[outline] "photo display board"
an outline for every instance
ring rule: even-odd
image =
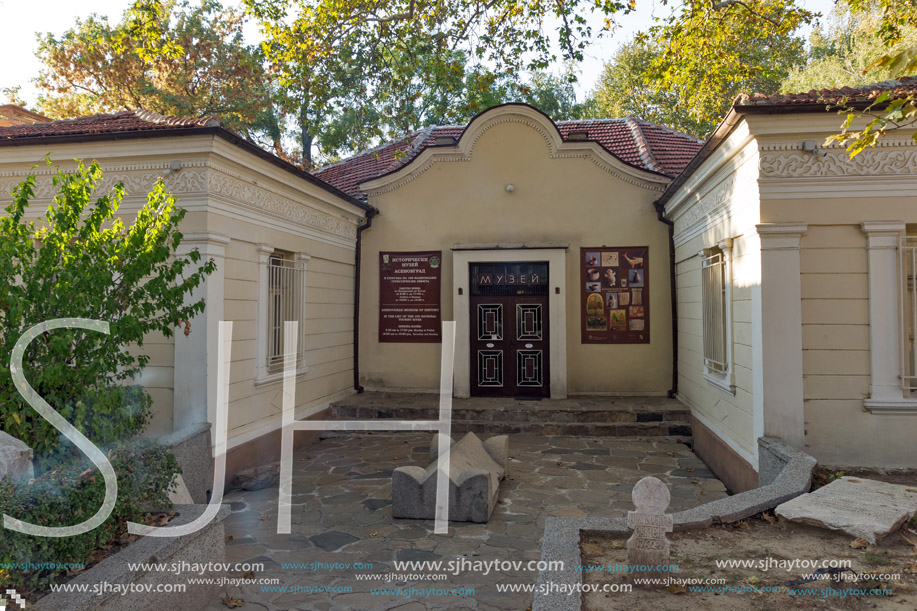
[[[636,247],[603,247],[581,248],[582,334],[582,343],[646,343],[650,342],[648,246]]]
[[[425,343],[441,341],[441,251],[425,251],[421,252],[380,252],[380,291],[379,342]]]

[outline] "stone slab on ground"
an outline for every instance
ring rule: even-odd
[[[917,511],[917,488],[848,476],[835,481],[811,493],[802,495],[782,504],[776,508],[776,515],[786,519],[829,529],[842,531],[873,544],[878,540],[895,531],[906,521],[912,519]]]
[[[0,481],[15,481],[20,479],[33,477],[33,451],[28,445],[0,430]]]

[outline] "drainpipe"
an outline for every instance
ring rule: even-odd
[[[374,216],[379,213],[377,209],[369,209],[366,214],[366,219],[364,223],[358,227],[357,231],[355,249],[355,287],[353,321],[353,385],[354,389],[358,394],[364,392],[364,387],[359,384],[359,353],[360,295],[362,248],[362,236],[363,232],[371,227]]]
[[[672,366],[672,386],[667,392],[668,398],[674,398],[678,390],[678,333],[677,310],[676,281],[674,234],[674,222],[664,217],[664,204],[659,201],[654,202],[658,220],[667,225],[668,231],[669,258],[670,260],[670,288],[671,298],[672,332],[673,359]]]

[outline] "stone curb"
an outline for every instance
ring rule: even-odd
[[[211,423],[199,423],[161,437],[157,439],[159,444],[169,447],[176,458],[182,470],[182,477],[194,502],[198,504],[206,504],[209,499],[209,492],[212,486],[213,478],[213,464],[210,434]]]
[[[207,526],[192,534],[178,537],[143,537],[75,577],[67,584],[77,586],[84,584],[88,587],[86,592],[59,592],[48,594],[28,607],[40,611],[91,611],[109,606],[127,611],[148,611],[164,609],[179,609],[190,611],[208,606],[218,595],[219,587],[188,584],[188,578],[218,577],[212,574],[192,574],[188,572],[177,575],[173,572],[158,574],[139,569],[131,570],[128,563],[225,563],[224,521],[230,513],[230,506],[224,503],[215,517]],[[187,584],[187,592],[132,592],[122,596],[110,589],[101,596],[93,591],[93,587],[98,585],[122,587],[132,584],[145,584],[182,583]],[[191,522],[204,512],[206,505],[176,505],[172,508],[179,514],[170,524],[174,526]]]
[[[714,524],[735,522],[769,509],[809,491],[816,461],[813,457],[774,438],[763,437],[758,439],[760,479],[768,483],[764,486],[673,514],[675,530],[686,530],[705,527]],[[580,537],[582,532],[595,532],[627,534],[630,530],[624,518],[572,518],[550,517],[546,520],[541,561],[563,561],[563,571],[539,571],[532,611],[578,611],[581,607],[581,598],[575,589],[582,584],[582,572],[573,569],[581,564]]]

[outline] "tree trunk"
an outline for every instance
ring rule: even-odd
[[[313,137],[309,132],[309,124],[306,115],[306,106],[302,105],[300,111],[301,140],[302,148],[302,164],[304,169],[308,171],[312,169],[313,165],[312,153],[311,149],[313,141]]]

